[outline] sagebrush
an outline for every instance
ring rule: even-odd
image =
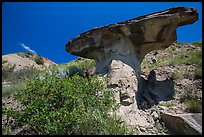
[[[20,111],[16,111],[11,109],[6,109],[2,112],[8,116],[15,118],[18,122],[18,125],[27,125],[30,131],[35,131],[36,134],[51,135],[74,135],[95,134],[99,135],[108,134],[133,134],[133,131],[128,128],[120,121],[116,117],[108,115],[108,111],[112,109],[113,110],[116,108],[115,101],[113,97],[113,91],[107,88],[106,87],[107,76],[96,75],[88,78],[80,76],[76,74],[71,77],[66,77],[62,79],[56,76],[50,76],[47,72],[43,72],[46,79],[41,79],[37,77],[33,80],[27,81],[26,89],[21,92],[18,92],[17,97],[26,108]]]

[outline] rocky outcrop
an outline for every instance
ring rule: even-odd
[[[70,52],[71,54],[87,58],[94,59],[96,62],[96,72],[106,74],[107,72],[110,78],[109,87],[113,88],[116,92],[116,100],[120,105],[118,112],[122,119],[128,123],[135,123],[142,124],[142,122],[138,123],[138,121],[143,121],[144,124],[145,118],[143,119],[144,114],[140,113],[138,105],[140,103],[142,96],[145,98],[150,105],[154,104],[154,100],[158,100],[162,98],[161,96],[156,99],[157,97],[156,87],[151,87],[154,86],[151,79],[155,79],[155,76],[149,78],[147,86],[151,86],[147,90],[148,91],[143,92],[144,86],[140,74],[141,72],[140,65],[146,54],[154,50],[160,50],[164,49],[168,47],[177,39],[176,32],[177,27],[193,23],[198,20],[198,14],[196,9],[190,8],[180,7],[177,7],[138,17],[130,20],[93,29],[89,31],[83,33],[75,39],[69,41],[66,45],[66,51]],[[130,122],[128,118],[128,114],[134,115]]]
[[[161,116],[162,119],[166,124],[172,131],[173,132],[178,134],[187,135],[202,135],[202,114],[200,113],[190,114],[192,113],[184,114],[180,114],[174,115],[167,113],[162,113]]]

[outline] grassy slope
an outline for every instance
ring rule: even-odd
[[[153,51],[146,56],[141,65],[141,68],[143,72],[147,75],[151,70],[155,70],[163,76],[165,75],[166,78],[170,78],[174,80],[175,83],[182,83],[184,84],[176,84],[175,87],[176,93],[175,97],[180,103],[184,103],[188,109],[188,110],[185,111],[194,112],[202,112],[202,51],[201,46],[202,48],[202,43],[198,42],[193,42],[195,43],[175,43],[173,44],[168,48],[163,51]],[[154,58],[156,61],[156,63],[151,63],[151,58]],[[192,84],[183,83],[183,79],[187,80],[187,81]],[[154,54],[156,52],[158,53],[155,57]],[[184,46],[179,46],[179,45],[183,45]],[[168,103],[164,105],[168,105]]]

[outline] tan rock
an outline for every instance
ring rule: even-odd
[[[193,23],[198,20],[198,14],[197,10],[193,8],[180,7],[176,7],[170,9],[142,16],[129,20],[122,22],[101,27],[92,29],[81,34],[76,38],[69,41],[66,45],[66,51],[74,55],[75,55],[96,60],[96,73],[109,74],[110,79],[109,83],[109,87],[113,88],[116,92],[116,100],[120,105],[118,113],[128,123],[136,123],[143,124],[145,120],[144,116],[137,114],[138,107],[138,103],[141,97],[142,81],[140,76],[141,70],[140,65],[146,54],[154,50],[160,50],[164,49],[168,47],[177,39],[176,32],[177,27]],[[132,109],[132,114],[135,115],[132,119],[128,118],[129,114],[129,109]],[[143,122],[137,122],[142,120]]]
[[[190,114],[192,113],[184,114],[179,114],[175,115],[168,113],[161,113],[161,117],[162,119],[165,123],[170,129],[178,134],[187,135],[202,135],[202,114],[200,113]]]

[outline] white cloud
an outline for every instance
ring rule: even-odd
[[[19,44],[25,49],[30,52],[35,53],[33,54],[38,54],[36,52],[29,47],[24,44],[24,43]]]

